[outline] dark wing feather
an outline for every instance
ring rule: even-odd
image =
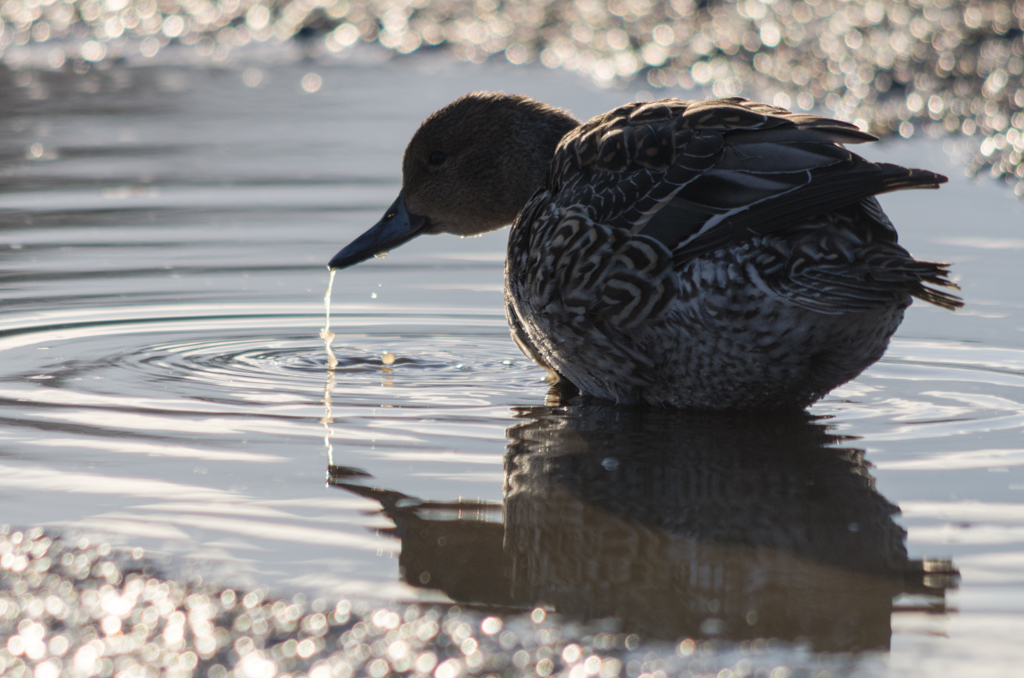
[[[864,259],[866,249],[844,265],[833,265],[823,258],[818,267],[787,271],[794,278],[778,281],[778,289],[811,309],[865,308],[905,292],[949,308],[960,303],[954,296],[925,287],[924,283],[951,286],[941,265],[918,262],[896,245],[895,231],[871,196],[896,190],[939,186],[947,178],[931,172],[866,161],[842,145],[876,140],[849,123],[789,111],[739,98],[687,102],[675,100],[625,105],[585,123],[561,140],[546,185],[559,208],[585,208],[592,222],[655,238],[671,250],[676,268],[696,257],[758,237],[769,236],[835,211],[859,205],[854,237],[893,245],[900,251],[882,269]]]
[[[766,190],[758,190],[753,178],[742,172],[707,172],[692,190],[704,189],[701,195],[721,195],[716,206],[728,208],[706,221],[699,232],[678,243],[674,253],[677,261],[683,261],[755,236],[763,236],[803,220],[841,208],[878,194],[907,188],[936,187],[947,179],[939,175],[923,170],[913,170],[894,165],[870,163],[850,154],[855,159],[820,168],[778,176],[791,180],[786,189],[772,193]],[[749,201],[734,207],[735,199],[726,196],[735,185],[747,186],[745,196]]]
[[[818,312],[832,314],[865,310],[887,304],[897,303],[908,294],[950,310],[963,306],[959,297],[926,285],[959,289],[948,278],[947,265],[916,260],[891,237],[889,231],[875,222],[876,200],[869,199],[816,218],[810,222],[796,225],[784,233],[768,236],[760,241],[760,255],[753,264],[764,283],[797,305]]]
[[[560,206],[587,205],[595,222],[640,233],[660,210],[675,199],[675,212],[690,210],[691,216],[682,218],[683,227],[677,235],[660,222],[653,230],[670,247],[691,238],[694,223],[725,229],[711,240],[718,243],[750,235],[732,231],[723,215],[774,196],[787,195],[808,182],[808,170],[823,174],[823,169],[852,162],[870,165],[837,144],[875,140],[848,123],[788,111],[738,98],[688,102],[676,100],[627,104],[588,121],[565,136],[555,153],[547,186]],[[787,212],[783,201],[773,207],[781,216]]]

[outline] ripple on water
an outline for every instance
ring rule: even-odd
[[[329,372],[324,348],[309,328],[322,318],[316,314],[296,312],[294,307],[275,309],[235,306],[162,307],[153,305],[142,309],[131,307],[84,312],[34,314],[8,320],[0,338],[0,349],[20,357],[0,379],[7,382],[97,379],[108,377],[144,386],[149,378],[165,385],[176,381],[203,382],[215,387],[236,388],[240,382],[269,389],[292,385],[308,386],[312,377],[322,380]],[[464,385],[468,382],[493,383],[490,373],[519,374],[530,365],[509,354],[505,319],[488,314],[473,316],[440,309],[419,309],[414,313],[343,311],[334,321],[339,333],[335,375],[371,375],[412,373],[424,378],[440,372]],[[151,343],[144,341],[153,335],[175,339]],[[457,332],[448,323],[458,323]]]
[[[1015,435],[1024,425],[1024,351],[956,342],[894,340],[883,359],[850,384],[838,389],[814,409],[836,417],[841,422],[857,422],[857,434],[869,442],[896,441],[914,442],[965,436],[971,437],[963,443],[974,445],[987,433],[996,436]],[[919,446],[921,452],[940,463],[927,443]]]
[[[1024,425],[1024,350],[959,342],[896,340],[881,362],[816,406],[813,411],[834,417],[838,431],[856,433],[858,445],[866,446],[880,489],[888,496],[900,497],[901,521],[908,531],[908,545],[915,553],[952,553],[963,577],[963,586],[953,599],[963,611],[1019,614],[1024,607],[1020,566],[1024,533],[1020,527],[1020,493],[1024,485],[1015,484],[1011,471],[1024,465],[1024,452],[1020,443]],[[935,624],[923,618],[894,621],[894,631],[911,634],[935,632]],[[952,625],[941,632],[957,634]]]
[[[510,406],[543,402],[542,371],[516,357],[502,318],[494,314],[458,315],[446,310],[418,315],[341,308],[335,320],[337,367],[330,371],[317,332],[319,313],[222,306],[163,309],[149,307],[133,321],[130,308],[13,320],[0,338],[0,348],[20,357],[0,374],[0,416],[46,435],[14,433],[20,446],[43,456],[0,460],[0,485],[11,498],[32,494],[30,522],[67,526],[111,535],[160,555],[185,555],[185,570],[245,581],[273,577],[285,587],[314,588],[323,596],[353,592],[405,600],[445,600],[438,589],[403,582],[397,560],[406,549],[389,535],[394,524],[378,510],[395,491],[411,506],[420,506],[424,478],[431,478],[428,501],[478,495],[484,508],[503,505],[502,484],[508,485],[505,443],[530,428],[529,415],[510,411]],[[882,480],[907,471],[946,472],[1019,463],[1020,451],[989,441],[1020,436],[1024,377],[1024,351],[946,342],[895,341],[886,359],[814,409],[832,417],[840,433],[854,425]],[[986,548],[1020,542],[1018,509],[1009,503],[966,507],[957,502],[901,501],[911,544],[943,554],[957,544]],[[965,575],[1014,581],[1015,560],[980,554],[966,561]],[[319,481],[326,467],[383,489],[345,494]],[[552,419],[555,431],[562,431],[560,408],[538,408],[536,416]],[[519,500],[516,510],[542,511],[544,502]],[[61,509],[48,514],[42,497],[49,493]],[[951,521],[972,521],[970,532],[950,527]],[[471,509],[460,502],[438,508],[458,507],[459,521]],[[47,455],[65,455],[70,463],[54,464]],[[385,366],[382,352],[393,352],[397,360]],[[580,444],[570,424],[566,440]],[[557,455],[557,444],[536,440]],[[160,458],[160,469],[148,468],[151,458]],[[785,662],[800,661],[787,649]],[[900,628],[913,628],[904,615]]]
[[[377,313],[347,307],[335,316],[337,367],[328,371],[323,345],[314,337],[320,314],[241,306],[151,308],[50,312],[10,320],[0,341],[0,349],[13,358],[0,376],[0,398],[8,419],[22,422],[13,436],[24,440],[27,431],[63,430],[65,435],[26,442],[31,446],[88,450],[95,460],[105,451],[238,463],[283,461],[279,446],[329,435],[328,443],[342,441],[366,469],[403,485],[411,480],[393,465],[432,453],[435,465],[467,456],[451,455],[453,436],[486,441],[485,464],[499,465],[511,405],[543,401],[542,372],[515,352],[501,316],[483,314],[458,316],[450,311]],[[1005,442],[1024,429],[1024,351],[942,342],[896,341],[883,361],[816,407],[815,411],[835,417],[839,431],[853,426],[866,445],[885,447],[875,457],[879,469],[955,469],[1020,465],[1024,460],[1016,446]],[[924,448],[914,442],[928,439],[941,440]],[[392,364],[384,364],[385,351],[397,356]]]
[[[273,561],[286,580],[319,570],[316,585],[395,592],[394,577],[372,563],[394,552],[390,540],[363,532],[380,520],[360,515],[367,504],[323,487],[331,445],[353,465],[364,465],[398,487],[406,484],[386,460],[401,458],[403,472],[414,462],[421,473],[447,474],[450,492],[475,474],[483,493],[499,494],[503,432],[511,417],[507,407],[520,399],[543,398],[542,374],[515,356],[503,318],[488,313],[473,317],[436,308],[424,314],[336,308],[338,367],[330,372],[316,330],[322,315],[282,309],[221,306],[118,308],[28,315],[6,321],[0,345],[8,359],[0,371],[0,417],[7,423],[0,435],[21,452],[3,459],[0,483],[18,509],[18,524],[57,523],[144,541],[147,548],[211,562],[234,562],[243,576],[247,566],[260,573]],[[450,453],[468,440],[485,440],[474,462]],[[330,544],[340,549],[329,566],[312,565]],[[397,357],[387,366],[381,356],[388,349]],[[373,457],[383,459],[383,470],[374,469]],[[268,470],[278,480],[267,487]]]

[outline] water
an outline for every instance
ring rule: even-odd
[[[12,532],[35,526],[142,551],[163,576],[317,599],[491,606],[471,619],[473,630],[493,611],[512,625],[534,623],[512,613],[543,606],[556,633],[528,646],[529,662],[500,649],[474,631],[487,657],[506,652],[506,670],[567,672],[592,653],[621,658],[620,674],[791,668],[795,675],[1004,675],[1020,665],[1019,637],[1024,632],[1024,311],[1019,296],[1024,207],[1004,184],[966,179],[938,140],[875,143],[868,156],[951,174],[951,183],[939,191],[887,195],[883,200],[905,246],[922,259],[951,261],[968,307],[957,315],[916,303],[884,360],[812,408],[810,417],[766,422],[692,418],[682,414],[546,406],[545,372],[522,357],[508,336],[501,296],[504,231],[469,240],[422,237],[388,255],[339,273],[334,281],[331,328],[337,365],[331,370],[319,330],[324,326],[325,261],[378,218],[397,192],[401,149],[423,116],[469,89],[523,92],[589,117],[639,93],[595,89],[562,71],[453,63],[442,55],[336,63],[283,61],[235,67],[101,65],[83,73],[20,70],[4,90],[0,119],[0,518]],[[462,638],[424,647],[442,659]],[[69,586],[102,585],[67,572]],[[676,650],[684,637],[698,638],[689,655]],[[582,647],[576,662],[564,659],[568,645]],[[320,84],[315,93],[302,89],[312,73]]]
[[[0,54],[7,63],[87,72],[92,63],[113,59],[140,61],[166,58],[165,47],[187,45],[191,60],[228,64],[241,53],[278,56],[290,50],[319,58],[350,58],[368,47],[406,54],[442,47],[458,58],[477,64],[496,56],[516,65],[534,63],[575,72],[603,85],[621,85],[639,77],[655,89],[696,88],[721,97],[743,94],[787,108],[824,108],[875,133],[935,138],[957,134],[956,154],[976,172],[986,169],[1013,184],[1018,195],[1024,195],[1024,9],[1022,2],[954,3],[947,0],[806,0],[556,0],[540,3],[481,0],[428,0],[384,2],[373,0],[302,0],[285,4],[272,0],[201,2],[138,0],[8,0],[0,24]],[[305,90],[314,92],[323,83],[314,72],[301,81]],[[258,69],[245,75],[250,84],[260,81]]]

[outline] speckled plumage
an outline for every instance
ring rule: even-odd
[[[805,407],[881,358],[913,295],[951,309],[959,305],[958,299],[925,284],[951,286],[942,265],[916,261],[897,243],[896,232],[872,195],[901,188],[935,186],[946,179],[929,172],[867,162],[838,144],[873,139],[845,123],[797,114],[739,99],[692,102],[670,101],[627,105],[588,121],[565,137],[557,149],[546,182],[518,216],[510,235],[506,273],[506,299],[509,318],[520,345],[587,395],[614,400],[707,409],[777,409]]]
[[[483,93],[464,96],[427,118],[410,142],[403,162],[403,191],[380,223],[334,257],[330,265],[343,268],[423,233],[449,232],[464,235],[491,230],[513,219],[506,266],[506,309],[513,337],[522,350],[585,395],[620,402],[719,410],[770,410],[806,407],[880,358],[913,296],[952,310],[962,305],[958,298],[932,286],[955,288],[943,264],[917,261],[898,244],[896,232],[874,196],[888,191],[939,186],[946,178],[928,171],[866,161],[844,147],[875,139],[852,125],[735,98],[687,102],[674,100],[627,104],[581,124],[566,113],[521,96]]]

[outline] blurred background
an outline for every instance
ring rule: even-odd
[[[9,67],[70,68],[79,73],[112,61],[153,59],[169,46],[191,47],[188,58],[212,65],[231,63],[251,54],[295,50],[310,58],[347,58],[369,46],[403,55],[442,48],[460,60],[476,63],[498,58],[517,65],[534,63],[578,73],[601,86],[621,86],[639,79],[652,89],[697,88],[719,97],[742,94],[788,108],[826,111],[878,134],[925,135],[931,138],[963,133],[953,151],[975,172],[984,169],[1011,182],[1021,196],[1021,154],[1024,149],[1024,41],[1024,2],[1005,0],[986,2],[855,0],[717,0],[712,2],[689,0],[428,1],[300,0],[289,2],[139,0],[4,0],[0,52]],[[259,77],[251,72],[247,84],[256,85]],[[317,89],[317,81],[311,78],[303,87]]]

